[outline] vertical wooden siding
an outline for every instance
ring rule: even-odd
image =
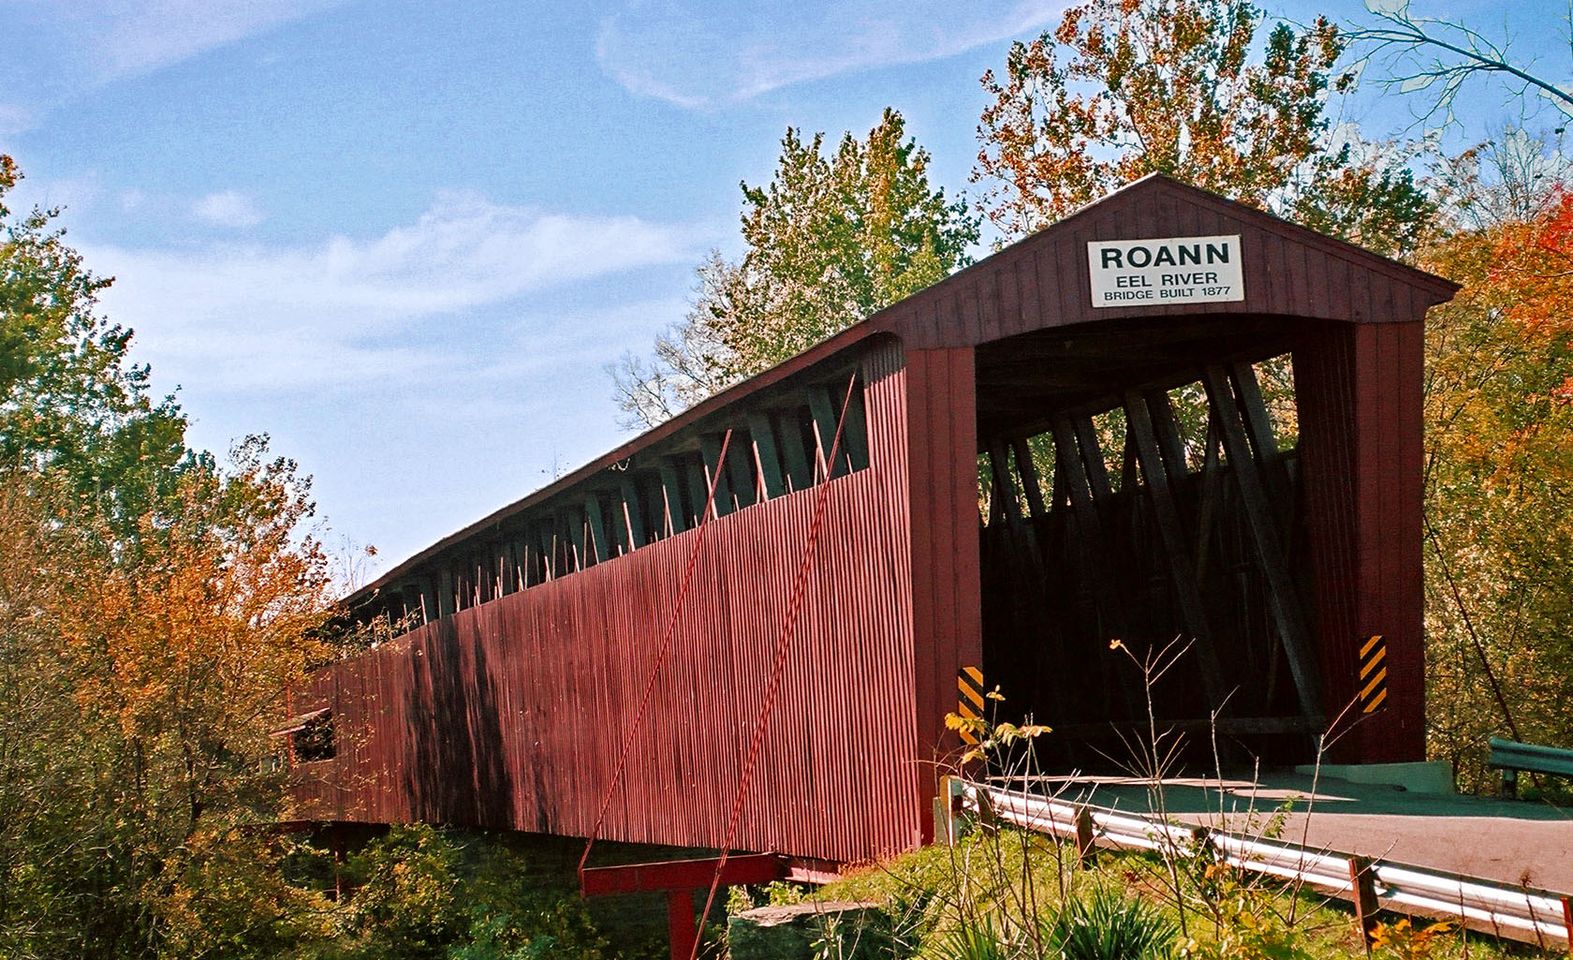
[[[426,577],[457,550],[488,551],[502,524],[600,483],[602,471],[683,431],[738,425],[784,380],[892,333],[907,347],[882,346],[864,355],[871,466],[831,480],[829,517],[777,715],[738,846],[848,861],[910,846],[926,832],[933,752],[950,747],[941,718],[954,704],[954,670],[982,659],[976,496],[977,392],[974,347],[1022,333],[1142,317],[1187,320],[1232,314],[1295,334],[1304,487],[1318,645],[1329,717],[1353,695],[1353,653],[1366,635],[1389,637],[1390,707],[1343,741],[1347,760],[1417,759],[1423,745],[1420,615],[1420,321],[1427,307],[1450,297],[1452,285],[1174,182],[1151,177],[985,260],[676,419],[412,558],[365,594],[415,581],[408,595],[444,617],[316,680],[315,699],[298,697],[293,709],[333,706],[341,733],[340,758],[301,769],[302,816],[377,821],[438,820],[576,835],[588,832],[675,596],[694,531],[681,532],[577,572],[561,561],[585,525],[567,522],[568,544],[547,539],[548,573],[495,600],[477,588],[476,606],[454,613],[453,570]],[[742,507],[715,522],[665,678],[605,834],[616,839],[702,846],[718,842],[816,493],[812,487]],[[1091,239],[1241,234],[1248,299],[1235,303],[1092,309],[1084,244]],[[609,534],[638,538],[642,525],[626,514]],[[643,495],[619,489],[625,509]],[[775,474],[759,462],[767,493]]]
[[[313,819],[452,822],[574,836],[587,835],[631,725],[696,533],[691,530],[585,570],[457,613],[323,674],[295,708],[333,707],[340,745],[338,759],[302,766],[299,817]],[[782,690],[735,846],[843,861],[861,860],[918,843],[926,811],[919,803],[907,498],[905,380],[899,348],[888,344],[864,360],[871,466],[830,481],[827,512]],[[818,494],[814,487],[713,519],[671,655],[602,835],[614,840],[705,847],[719,844]]]
[[[911,589],[917,671],[916,692],[918,759],[926,762],[917,786],[919,803],[926,808],[937,789],[938,769],[930,762],[959,747],[959,740],[945,730],[944,715],[956,710],[956,676],[960,666],[982,664],[982,636],[977,472],[976,399],[974,352],[971,348],[912,350],[907,357],[912,543]],[[925,840],[931,839],[931,820],[923,820]]]
[[[1308,329],[1294,355],[1307,530],[1315,576],[1318,639],[1325,685],[1326,714],[1330,720],[1349,706],[1359,688],[1357,651],[1366,638],[1380,633],[1387,640],[1388,706],[1359,723],[1339,741],[1334,759],[1367,763],[1417,760],[1424,758],[1423,538],[1422,413],[1422,323],[1414,322],[1363,326],[1327,324]],[[1339,729],[1347,728],[1360,714],[1351,709]]]

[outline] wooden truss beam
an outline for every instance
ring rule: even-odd
[[[1310,717],[1321,713],[1320,683],[1314,659],[1313,642],[1300,602],[1279,533],[1274,509],[1261,476],[1260,466],[1252,451],[1241,414],[1226,371],[1221,365],[1209,365],[1204,372],[1204,383],[1229,462],[1239,487],[1255,549],[1267,581],[1269,607],[1282,640],[1303,714]]]
[[[1186,629],[1195,641],[1206,695],[1210,707],[1216,710],[1222,708],[1226,693],[1214,635],[1209,623],[1180,513],[1171,488],[1171,474],[1164,461],[1153,425],[1149,400],[1132,390],[1124,397],[1127,425],[1168,561],[1168,570]]]

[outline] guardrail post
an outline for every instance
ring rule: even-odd
[[[1376,915],[1380,909],[1376,889],[1376,880],[1371,859],[1357,856],[1349,858],[1349,871],[1356,918],[1368,956],[1372,948],[1374,931],[1377,925]]]
[[[948,775],[941,778],[939,791],[934,800],[935,834],[936,841],[942,841],[949,846],[953,846],[959,838],[958,823],[963,812],[965,782],[960,778]]]
[[[1084,869],[1090,870],[1096,866],[1096,852],[1094,826],[1090,810],[1084,806],[1077,808],[1075,816],[1076,841],[1079,864]]]
[[[992,835],[998,832],[1000,828],[1000,818],[994,807],[993,799],[988,788],[978,787],[975,791],[976,810],[972,822],[969,826],[974,826],[985,835]]]
[[[1559,898],[1562,913],[1565,932],[1568,939],[1569,956],[1573,958],[1573,898],[1564,896]]]

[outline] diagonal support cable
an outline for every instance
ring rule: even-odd
[[[592,830],[578,864],[578,872],[582,876],[591,852],[603,825],[606,813],[624,774],[629,757],[636,742],[656,684],[669,656],[676,627],[689,593],[698,558],[704,542],[708,525],[714,514],[714,501],[719,480],[725,467],[727,451],[734,432],[729,428],[723,436],[716,469],[710,479],[706,501],[701,514],[699,526],[687,562],[676,601],[668,621],[633,723],[626,734],[617,766],[603,798]]]
[[[711,911],[730,852],[752,777],[770,722],[783,675],[827,506],[830,486],[845,426],[846,417],[857,378],[855,369],[848,384],[830,448],[824,463],[824,476],[817,495],[814,513],[790,596],[786,617],[776,643],[773,666],[752,734],[716,867],[698,923],[701,932]],[[700,941],[696,936],[689,960],[696,960]]]

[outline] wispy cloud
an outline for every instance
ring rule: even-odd
[[[5,91],[5,101],[0,103],[0,134],[20,132],[41,121],[47,112],[93,89],[123,78],[145,74],[317,13],[345,0],[10,0],[5,15],[9,57],[0,58],[0,89]]]
[[[692,263],[711,237],[695,228],[624,217],[580,217],[499,204],[473,194],[443,194],[419,220],[367,239],[340,237],[309,245],[224,244],[196,250],[83,247],[88,264],[118,279],[102,298],[108,315],[137,329],[138,357],[152,362],[161,384],[179,383],[206,396],[351,386],[384,378],[414,376],[440,369],[466,350],[488,361],[488,347],[467,341],[472,314],[505,310],[525,314],[528,295],[558,286],[653,266]],[[569,324],[573,336],[582,341],[598,332]]]
[[[69,0],[63,4],[83,25],[82,38],[90,45],[97,78],[103,80],[147,72],[304,17],[337,4],[343,0],[88,0]]]
[[[720,0],[660,0],[633,3],[603,20],[597,40],[597,56],[603,68],[629,91],[695,109],[742,101],[788,85],[871,68],[938,59],[1044,27],[1068,5],[1064,0],[982,0],[976,3],[956,3],[952,0],[844,0],[800,7],[786,4],[777,11]]]
[[[12,135],[29,129],[34,125],[35,117],[34,109],[15,103],[0,102],[0,135]]]
[[[256,226],[266,219],[265,215],[249,195],[233,190],[207,194],[192,206],[192,214],[199,219],[217,226],[236,228]]]

